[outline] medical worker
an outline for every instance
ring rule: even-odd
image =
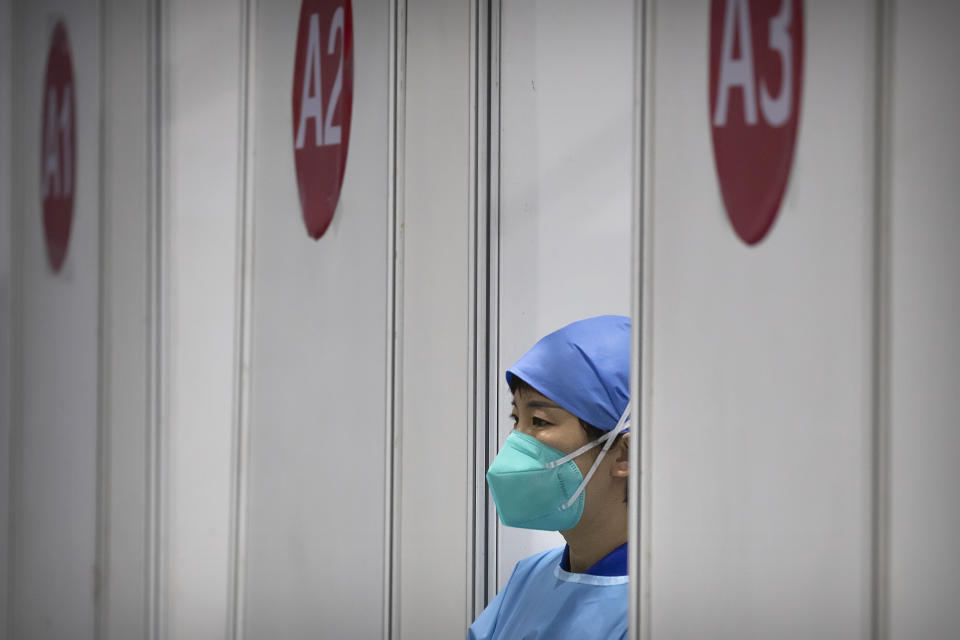
[[[543,338],[505,373],[513,395],[512,412],[515,427],[487,471],[487,481],[503,525],[560,532],[566,541],[566,546],[532,555],[517,564],[508,583],[469,628],[469,640],[538,640],[626,638],[628,602],[627,499],[629,428],[630,319],[622,316],[601,316],[575,322]]]

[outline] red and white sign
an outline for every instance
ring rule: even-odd
[[[76,163],[75,89],[69,39],[65,25],[59,21],[52,32],[46,64],[43,99],[41,147],[41,190],[44,232],[48,259],[54,272],[59,271],[65,259],[72,225],[75,187]]]
[[[318,240],[330,225],[339,199],[346,163],[349,143],[353,92],[353,45],[351,0],[303,0],[300,15],[295,60],[292,97],[294,154],[299,195],[303,216],[309,236]]]
[[[710,23],[709,114],[717,174],[727,214],[737,235],[750,246],[766,237],[778,213],[792,167],[801,100],[804,50],[802,0],[712,0]]]

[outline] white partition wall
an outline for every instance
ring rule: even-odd
[[[471,3],[414,6],[409,55],[416,69],[409,93],[401,83],[407,13],[390,2],[353,2],[353,129],[340,205],[325,237],[310,240],[302,221],[293,162],[291,91],[299,2],[106,2],[2,4],[17,49],[0,74],[0,131],[15,133],[10,163],[0,163],[5,196],[0,229],[11,229],[10,252],[0,251],[2,398],[0,453],[4,459],[2,517],[3,566],[4,638],[105,637],[419,637],[460,635],[469,621],[470,507],[470,282],[474,275],[466,246],[474,219],[467,203],[470,130]],[[42,243],[38,183],[41,81],[50,31],[57,17],[67,21],[77,82],[78,160],[74,230],[62,273],[50,273]],[[397,123],[397,91],[404,91],[415,116]],[[396,223],[397,191],[407,187],[409,216]],[[8,423],[13,426],[10,474],[6,473]],[[408,147],[395,137],[399,128],[414,136]]]
[[[13,638],[93,638],[95,631],[94,585],[95,581],[97,508],[99,243],[100,213],[100,43],[98,3],[92,2],[19,2],[14,8],[16,64],[13,88],[13,110],[16,127],[12,181],[16,224],[13,236],[16,249],[15,303],[17,342],[14,362],[14,427],[11,445],[11,517],[8,578],[10,612],[6,631]],[[72,60],[76,135],[72,230],[60,272],[53,272],[45,252],[41,202],[41,141],[45,67],[51,35],[58,20],[67,27]]]
[[[734,234],[720,195],[712,148],[708,99],[710,11],[705,2],[656,2],[648,15],[649,61],[645,200],[645,298],[649,323],[643,348],[649,379],[643,380],[647,455],[644,556],[646,600],[641,638],[862,638],[871,632],[871,511],[874,182],[874,73],[875,17],[870,2],[803,3],[803,91],[793,167],[779,215],[767,238],[750,247]]]
[[[890,468],[889,479],[889,637],[944,639],[960,636],[960,505],[956,491],[960,484],[960,398],[957,389],[960,378],[960,199],[960,129],[956,121],[960,108],[960,76],[956,72],[960,43],[955,34],[960,23],[960,3],[932,0],[921,2],[903,0],[893,3],[891,38],[892,55],[890,108],[889,201],[890,220],[889,363]]]
[[[162,223],[162,300],[161,421],[160,530],[160,632],[171,637],[225,637],[230,613],[231,534],[234,521],[232,501],[235,458],[236,383],[239,279],[239,231],[242,192],[238,187],[240,161],[245,150],[241,139],[242,5],[226,0],[200,3],[178,0],[162,5],[162,136],[160,140]]]
[[[631,245],[630,234],[633,20],[633,2],[615,0],[596,3],[503,1],[500,27],[499,236],[498,295],[499,314],[495,328],[500,340],[495,380],[498,403],[495,420],[501,445],[511,430],[510,395],[502,373],[541,337],[572,321],[603,314],[629,314]],[[516,562],[537,551],[564,544],[560,534],[504,527],[497,524],[496,589],[504,587]]]
[[[399,45],[405,56],[401,80],[404,89],[398,117],[397,324],[395,471],[393,479],[395,542],[392,621],[392,638],[462,637],[468,624],[470,589],[468,569],[472,564],[470,523],[472,486],[470,448],[473,433],[470,379],[471,345],[471,229],[474,224],[470,190],[471,108],[471,12],[476,6],[467,0],[408,0],[405,7],[405,41]]]
[[[155,449],[151,444],[158,429],[154,402],[159,361],[151,343],[160,328],[156,274],[157,222],[157,110],[153,100],[158,94],[156,8],[147,0],[109,0],[102,3],[103,96],[103,155],[101,261],[101,425],[100,458],[101,487],[99,546],[101,551],[98,594],[99,638],[115,640],[144,637],[157,599],[149,596],[155,576],[156,545],[152,541],[151,491],[156,489],[153,478]]]
[[[4,617],[0,624],[0,637],[80,638],[138,638],[146,632],[147,536],[147,453],[148,327],[156,326],[147,303],[148,215],[151,210],[148,86],[156,80],[147,64],[151,18],[146,2],[3,3],[2,133],[4,154],[0,163],[3,249],[0,253],[0,469],[0,517],[3,554],[0,571]],[[47,263],[38,201],[43,70],[51,31],[58,20],[66,26],[73,64],[77,130],[74,220],[63,268],[55,274]]]
[[[239,630],[249,638],[384,638],[384,598],[388,587],[387,464],[386,406],[389,300],[388,293],[389,3],[356,1],[353,6],[353,104],[350,143],[342,192],[333,222],[320,241],[309,237],[302,217],[296,178],[291,101],[300,1],[259,3],[254,18],[249,113],[252,134],[249,278],[249,415],[243,427],[249,446],[240,469],[246,488],[238,523],[243,532]]]

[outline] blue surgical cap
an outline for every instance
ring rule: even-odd
[[[629,401],[630,349],[631,328],[630,317],[607,315],[574,322],[542,338],[506,372],[507,384],[513,387],[516,379],[523,381],[543,395],[579,418],[604,431],[613,430]]]

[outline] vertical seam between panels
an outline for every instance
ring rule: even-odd
[[[110,204],[107,199],[106,178],[108,166],[106,147],[107,133],[106,129],[107,91],[109,81],[106,56],[108,37],[105,0],[97,0],[100,33],[98,41],[99,89],[100,107],[98,121],[99,163],[98,186],[99,191],[98,260],[97,389],[97,417],[96,454],[97,488],[96,506],[94,602],[94,638],[103,638],[105,621],[108,613],[109,538],[111,437],[111,415],[108,408],[111,395],[109,368],[112,341],[110,327],[110,283],[111,263],[108,249]]]
[[[499,0],[480,0],[472,6],[471,88],[471,203],[472,298],[471,383],[472,398],[469,467],[470,530],[469,535],[467,625],[471,624],[490,599],[495,556],[491,542],[497,533],[492,529],[485,475],[489,460],[491,436],[496,443],[496,407],[490,400],[494,398],[497,342],[494,314],[496,307],[496,240],[494,236],[497,228],[496,177],[494,170],[498,149],[495,133],[497,94],[495,82],[498,38]]]
[[[400,603],[399,580],[399,553],[400,549],[399,528],[400,471],[398,460],[401,403],[400,388],[402,381],[402,300],[403,178],[406,11],[406,0],[390,0],[388,12],[388,88],[387,245],[386,309],[385,416],[384,533],[383,566],[384,570],[382,630],[384,639],[399,638],[399,609]]]
[[[480,19],[482,0],[470,0],[468,23],[468,95],[467,238],[466,255],[467,303],[466,307],[467,343],[466,352],[468,397],[467,401],[465,463],[467,481],[464,486],[466,507],[464,515],[466,520],[465,535],[465,618],[468,626],[474,606],[473,597],[476,590],[477,573],[475,565],[477,542],[475,533],[477,520],[476,509],[476,441],[480,416],[478,396],[479,391],[477,370],[481,361],[478,351],[481,343],[478,331],[481,306],[479,301],[480,241],[479,217],[480,203],[480,108]]]
[[[638,281],[641,291],[632,293],[637,297],[639,323],[632,332],[632,350],[635,355],[633,367],[636,373],[632,383],[632,392],[640,401],[640,430],[638,446],[631,452],[633,468],[631,488],[636,501],[633,532],[635,539],[631,547],[635,579],[631,582],[632,638],[646,640],[652,639],[652,509],[652,459],[653,423],[652,416],[653,328],[654,264],[653,239],[653,191],[654,179],[653,154],[653,97],[655,41],[654,0],[639,0],[636,6],[635,39],[639,33],[640,42],[635,42],[635,64],[640,75],[635,90],[635,143],[634,158],[638,165],[635,169],[635,187],[640,192],[634,194],[639,226],[635,238],[641,255],[633,257],[640,270]]]
[[[23,197],[20,177],[24,170],[13,160],[23,143],[23,133],[17,125],[22,108],[16,89],[23,74],[20,67],[22,39],[20,31],[14,27],[20,23],[19,3],[13,0],[11,4],[10,117],[11,147],[11,237],[15,240],[11,243],[11,277],[12,281],[11,312],[11,395],[9,441],[7,549],[6,637],[15,638],[16,616],[15,596],[18,570],[17,557],[17,517],[19,513],[19,490],[21,470],[22,428],[23,403],[22,399],[23,381],[23,260],[25,255],[23,238],[24,232],[22,205]]]
[[[632,117],[631,182],[631,317],[632,321],[631,348],[630,395],[640,417],[646,406],[641,397],[639,379],[641,370],[642,304],[643,283],[642,274],[642,174],[643,132],[642,128],[643,70],[643,0],[634,0],[633,5]],[[638,605],[640,566],[639,559],[640,539],[639,518],[640,506],[639,457],[641,430],[636,428],[637,443],[630,448],[629,461],[631,472],[628,483],[629,493],[628,515],[629,529],[629,572],[633,578],[629,583],[628,621],[631,639],[636,640],[640,622]]]
[[[238,180],[237,203],[239,221],[236,237],[234,344],[233,362],[234,393],[231,441],[231,494],[229,534],[227,630],[229,639],[238,640],[244,637],[246,570],[246,529],[248,521],[248,495],[247,474],[250,449],[251,357],[253,281],[253,226],[254,114],[253,89],[255,78],[255,28],[257,0],[239,0],[240,22],[238,81],[239,86],[238,141]]]
[[[487,137],[489,147],[487,157],[487,207],[486,252],[487,280],[486,301],[487,305],[486,392],[487,420],[484,446],[483,473],[497,451],[499,407],[498,379],[499,363],[499,294],[500,198],[499,185],[500,155],[500,114],[501,0],[490,0],[488,19],[488,55],[487,81],[488,90]],[[484,536],[484,550],[485,558],[483,603],[487,604],[495,595],[499,581],[498,568],[499,564],[498,519],[485,482],[485,472],[480,479],[484,499],[483,506],[485,518]]]
[[[869,637],[875,640],[886,640],[889,636],[890,438],[890,419],[889,402],[890,380],[890,197],[889,189],[892,46],[892,3],[888,0],[877,0],[875,7],[874,70],[874,136],[873,197],[874,219],[872,256],[873,278],[872,305],[872,378],[870,491],[871,495],[869,598]]]
[[[146,508],[147,538],[145,549],[147,574],[145,636],[150,640],[160,640],[165,637],[165,586],[164,547],[165,541],[164,474],[165,454],[164,448],[165,390],[164,323],[165,303],[163,269],[166,263],[163,219],[165,171],[164,118],[167,113],[164,103],[168,81],[163,63],[165,48],[163,40],[167,33],[164,0],[148,0],[148,58],[147,62],[148,92],[147,134],[148,204],[147,248],[148,252],[147,297],[148,310],[147,385],[147,422],[148,430],[145,457],[147,500]]]
[[[394,288],[393,263],[395,254],[393,209],[394,205],[395,157],[395,80],[396,40],[395,33],[397,0],[390,0],[388,8],[388,50],[387,73],[388,77],[387,118],[388,129],[386,227],[386,253],[385,304],[385,346],[384,391],[385,397],[384,432],[384,535],[382,553],[383,582],[382,587],[381,635],[386,640],[390,638],[392,533],[392,439],[393,405]]]
[[[490,326],[491,267],[490,263],[491,227],[491,108],[492,102],[491,67],[492,45],[491,16],[497,0],[477,0],[471,5],[470,124],[470,224],[467,232],[472,236],[469,244],[471,297],[469,354],[471,401],[468,422],[471,427],[468,440],[468,501],[466,622],[468,627],[486,605],[489,580],[489,538],[486,487],[484,476],[488,458],[488,444],[491,425],[490,396],[491,353],[493,338]]]

